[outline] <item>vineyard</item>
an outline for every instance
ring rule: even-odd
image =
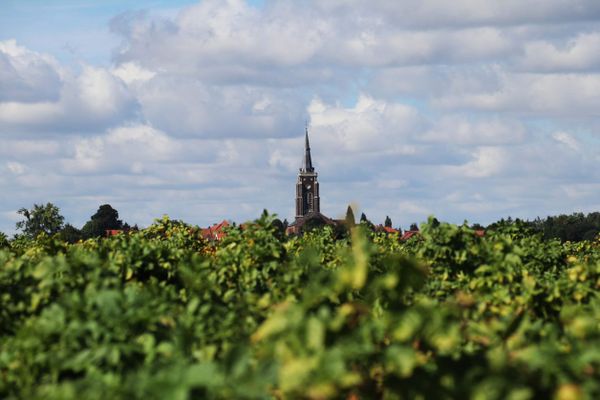
[[[452,399],[599,399],[600,391],[600,240],[569,243],[543,239],[516,225],[506,225],[481,237],[468,227],[441,223],[432,218],[421,227],[421,235],[401,243],[395,235],[378,234],[359,226],[344,236],[325,227],[297,237],[284,237],[272,226],[272,217],[266,216],[241,228],[232,226],[220,242],[203,241],[198,228],[165,218],[138,232],[71,244],[46,236],[3,244],[0,253],[0,398],[7,399]]]

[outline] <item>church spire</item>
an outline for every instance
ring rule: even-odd
[[[308,125],[305,130],[305,153],[303,159],[301,168],[299,170],[296,186],[296,220],[299,221],[299,218],[302,218],[313,213],[320,213],[320,205],[319,184],[315,170],[312,163],[309,139],[308,130]]]
[[[302,171],[303,172],[314,172],[314,168],[312,164],[311,154],[310,149],[308,133],[308,130],[306,126],[305,131],[305,154],[303,162]]]

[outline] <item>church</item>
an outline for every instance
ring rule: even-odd
[[[304,229],[309,229],[315,226],[330,225],[336,225],[337,222],[320,213],[320,197],[318,177],[312,162],[311,152],[307,127],[305,133],[305,147],[302,165],[299,171],[296,184],[295,209],[295,218],[288,228],[286,233],[296,234],[301,233]]]

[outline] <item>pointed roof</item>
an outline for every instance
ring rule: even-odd
[[[310,149],[308,133],[308,129],[306,127],[305,134],[305,153],[302,166],[302,172],[314,172],[314,168],[312,164],[311,154]]]

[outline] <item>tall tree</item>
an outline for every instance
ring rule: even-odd
[[[375,228],[374,224],[369,220],[364,212],[362,214],[361,212],[360,223],[361,224],[367,227],[372,230]]]
[[[2,232],[0,232],[0,248],[8,247],[9,245],[8,236]]]
[[[351,206],[349,205],[347,209],[345,218],[345,222],[348,227],[351,227],[356,225],[354,213]]]
[[[100,206],[98,210],[84,226],[81,231],[84,238],[100,237],[105,235],[107,230],[120,230],[123,226],[123,222],[117,218],[119,218],[118,211],[108,204],[105,204]]]
[[[385,218],[384,226],[387,227],[391,228],[392,226],[392,221],[390,217],[386,215],[386,220]]]
[[[283,223],[279,218],[275,218],[271,223],[271,226],[274,228],[276,237],[281,240],[285,235],[285,228]]]
[[[17,213],[23,216],[25,219],[16,223],[16,228],[22,231],[24,235],[30,238],[34,238],[43,233],[50,235],[57,233],[62,229],[64,218],[60,213],[59,207],[49,202],[45,205],[34,204],[33,209],[20,208]]]

